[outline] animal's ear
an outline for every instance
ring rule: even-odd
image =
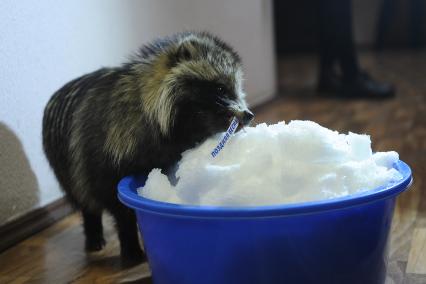
[[[183,41],[179,46],[176,53],[176,58],[178,62],[181,62],[191,60],[194,56],[196,51],[196,47],[193,45],[196,44],[190,41]]]

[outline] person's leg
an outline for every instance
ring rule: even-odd
[[[335,69],[335,65],[337,57],[337,46],[335,38],[335,29],[334,27],[335,23],[330,16],[334,14],[332,7],[328,4],[328,0],[322,0],[314,3],[318,4],[317,5],[317,9],[319,42],[319,76],[320,80],[328,80],[328,78],[334,74]]]
[[[425,43],[422,37],[424,31],[425,21],[424,19],[426,4],[424,0],[411,0],[410,3],[410,41],[411,47],[416,48],[422,47]]]
[[[334,6],[334,14],[331,16],[334,17],[336,34],[337,48],[337,52],[338,60],[342,75],[345,80],[350,80],[359,74],[360,70],[359,70],[357,54],[356,53],[354,40],[352,18],[352,5],[351,0],[327,0],[330,5]]]
[[[319,0],[319,6],[320,44],[320,71],[318,89],[321,93],[351,97],[382,98],[390,97],[394,95],[394,89],[390,84],[376,82],[366,73],[360,70],[353,37],[352,20],[352,4],[351,0]],[[338,63],[341,73],[341,78],[333,72],[334,62]],[[330,68],[330,58],[332,59]]]
[[[319,21],[320,57],[320,74],[327,76],[327,73],[333,72],[335,63],[338,63],[343,77],[348,78],[356,76],[359,72],[358,61],[353,40],[352,22],[351,1],[349,0],[322,0],[318,2]]]

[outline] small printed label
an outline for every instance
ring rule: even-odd
[[[223,148],[231,136],[236,130],[239,124],[238,119],[235,117],[234,117],[229,127],[222,138],[219,143],[214,149],[211,153],[212,158],[216,157]]]

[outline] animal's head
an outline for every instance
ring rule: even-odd
[[[242,88],[242,71],[241,60],[234,50],[218,38],[206,33],[183,33],[165,41],[154,44],[151,48],[163,50],[151,64],[151,74],[155,77],[148,80],[153,85],[144,86],[151,95],[145,98],[145,105],[153,120],[157,121],[162,134],[174,136],[179,135],[193,136],[192,140],[200,140],[218,132],[225,131],[229,125],[232,117],[236,116],[242,125],[246,125],[250,123],[254,116],[247,107],[245,100],[245,95]]]

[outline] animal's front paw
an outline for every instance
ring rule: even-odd
[[[102,237],[94,239],[86,239],[86,242],[85,247],[86,251],[91,252],[100,251],[106,244],[106,242],[104,238]]]
[[[131,267],[146,261],[146,256],[144,252],[139,248],[136,249],[123,251],[121,253],[121,258],[122,266],[125,267]]]

